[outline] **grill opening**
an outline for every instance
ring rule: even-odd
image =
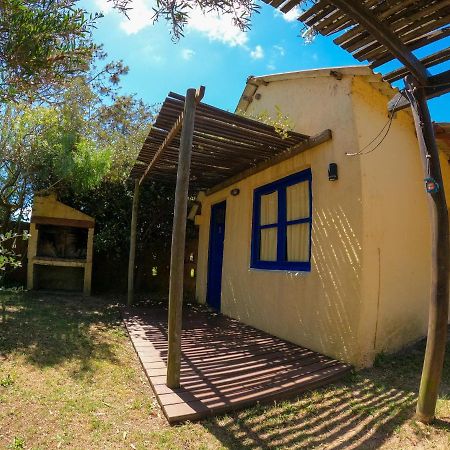
[[[77,259],[82,260],[86,259],[87,247],[88,230],[84,228],[70,227],[66,226],[44,225],[39,225],[38,230],[37,256],[40,257],[64,259]]]

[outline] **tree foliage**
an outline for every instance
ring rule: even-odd
[[[37,193],[56,192],[62,201],[96,217],[95,250],[122,260],[128,251],[128,236],[132,191],[127,179],[138,152],[149,130],[155,110],[133,96],[119,94],[120,79],[129,70],[121,62],[104,64],[106,56],[102,49],[92,43],[90,33],[99,15],[89,15],[78,0],[0,0],[0,227],[16,238],[22,218],[29,216],[33,195]],[[174,187],[149,182],[141,190],[141,210],[138,233],[141,248],[150,243],[156,253],[169,250],[172,222]],[[211,7],[196,1],[194,5],[204,10],[234,14],[236,24],[244,29],[248,26],[249,13],[256,9],[250,0],[223,0]],[[163,17],[171,22],[174,39],[180,38],[187,16],[188,4],[158,2],[154,20]],[[12,239],[7,238],[3,249],[5,258],[13,257]],[[112,0],[116,6],[126,14],[128,1]],[[8,264],[14,266],[13,259],[4,260]]]
[[[56,101],[50,104],[6,103],[0,105],[0,214],[4,230],[12,219],[23,217],[29,207],[34,192],[55,191],[61,195],[87,192],[97,187],[104,181],[123,182],[126,177],[147,133],[153,117],[153,110],[133,96],[122,96],[117,93],[117,79],[111,80],[111,72],[115,77],[118,72],[127,73],[121,64],[109,65],[94,75],[90,73],[73,79]]]
[[[97,57],[89,72],[74,78],[47,103],[10,102],[0,104],[0,230],[17,233],[21,228],[21,220],[30,216],[33,195],[56,192],[60,200],[96,218],[95,252],[110,260],[123,261],[128,251],[128,234],[132,193],[128,176],[153,120],[155,109],[132,95],[120,95],[120,78],[127,73],[127,68],[120,63],[100,64],[106,55],[97,52]],[[171,208],[166,208],[170,197],[170,191],[162,209],[163,217],[160,224],[155,224],[156,229],[166,229],[171,221]],[[13,258],[14,250],[10,239],[3,247],[5,258]],[[157,189],[156,199],[162,192]],[[144,219],[143,228],[149,227]],[[143,231],[148,237],[154,234]],[[9,268],[18,267],[8,263]],[[156,213],[152,219],[158,220]]]
[[[96,46],[92,43],[90,32],[100,14],[89,15],[84,8],[77,7],[78,0],[0,0],[0,101],[34,100],[38,98],[47,98],[57,89],[69,79],[79,75],[87,70]]]
[[[0,0],[0,102],[25,100],[32,101],[40,100],[47,101],[69,80],[89,70],[89,65],[98,47],[92,43],[91,33],[96,23],[101,17],[100,13],[90,14],[79,0]],[[166,20],[169,24],[173,38],[177,41],[182,35],[192,10],[199,10],[206,14],[230,14],[234,24],[243,31],[250,29],[251,15],[260,9],[255,0],[159,0],[155,3],[153,21]],[[133,0],[108,0],[117,9],[127,15],[128,11],[133,8]],[[314,34],[314,30],[306,29],[302,36],[308,41]],[[299,3],[313,4],[316,0],[303,0]]]
[[[29,234],[25,231],[21,233],[15,233],[10,231],[4,234],[0,234],[0,271],[4,271],[8,268],[16,268],[21,266],[21,262],[18,258],[18,255],[14,252],[15,242],[18,239],[28,240]],[[2,277],[0,274],[0,280]]]
[[[95,217],[96,221],[95,239],[96,251],[102,253],[107,253],[109,257],[121,259],[128,256],[129,246],[129,232],[133,192],[133,183],[120,183],[106,180],[97,187],[89,191],[77,192],[62,197],[63,201],[84,212]],[[169,184],[162,184],[155,182],[149,182],[141,185],[137,233],[138,237],[138,246],[147,248],[149,244],[160,250],[166,250],[170,249],[173,213],[174,186]]]
[[[238,110],[237,114],[266,124],[274,127],[276,133],[283,139],[288,137],[288,132],[294,130],[294,124],[291,119],[287,114],[283,113],[279,106],[275,104],[275,114],[270,114],[266,109],[256,114],[249,113],[245,111]]]

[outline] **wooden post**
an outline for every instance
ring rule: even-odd
[[[432,284],[429,311],[428,331],[426,348],[416,413],[417,420],[428,423],[434,419],[436,405],[441,379],[446,347],[449,299],[449,270],[450,264],[449,235],[449,225],[448,212],[440,166],[439,155],[435,139],[433,126],[428,108],[424,88],[411,76],[405,77],[406,95],[410,101],[420,148],[425,164],[425,178],[432,178],[439,186],[437,192],[429,194],[432,205],[432,231],[433,235],[432,252]]]
[[[34,290],[34,268],[35,270],[34,259],[37,254],[37,250],[38,236],[39,232],[37,227],[35,223],[30,223],[30,230],[29,228],[30,237],[28,241],[28,248],[27,257],[28,261],[27,268],[27,290]]]
[[[181,344],[183,292],[185,244],[187,209],[188,192],[195,110],[196,105],[195,101],[196,89],[188,89],[185,100],[183,120],[180,143],[176,185],[173,225],[170,270],[169,296],[168,333],[168,353],[167,376],[167,387],[176,388],[180,386]]]
[[[89,296],[91,295],[92,271],[93,249],[94,229],[93,227],[88,229],[87,250],[86,258],[86,262],[84,268],[84,284],[83,291],[84,295]]]
[[[139,179],[135,179],[134,195],[133,196],[132,213],[130,239],[129,263],[128,268],[128,288],[127,303],[129,307],[133,304],[134,286],[135,255],[136,251],[136,242],[137,222],[139,199],[139,187],[140,189]]]

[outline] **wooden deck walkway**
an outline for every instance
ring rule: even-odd
[[[337,380],[351,370],[350,366],[307,349],[282,340],[222,315],[186,308],[183,315],[181,388],[173,390],[166,386],[167,336],[167,309],[132,309],[124,312],[124,321],[132,342],[164,413],[170,423],[174,423],[202,418],[255,404],[288,398],[302,392]]]

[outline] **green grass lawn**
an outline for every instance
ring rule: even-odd
[[[412,421],[423,354],[423,343],[397,355],[379,358],[375,367],[351,376],[341,383],[311,392],[292,401],[268,406],[259,406],[199,423],[170,427],[162,415],[121,323],[116,298],[101,299],[41,294],[20,294],[7,298],[6,309],[0,316],[0,449],[51,449],[55,448],[88,449],[204,449],[324,448],[341,449],[389,448],[394,449],[425,448],[450,449],[450,356],[447,357],[441,398],[438,405],[438,419],[434,425],[424,426]]]

